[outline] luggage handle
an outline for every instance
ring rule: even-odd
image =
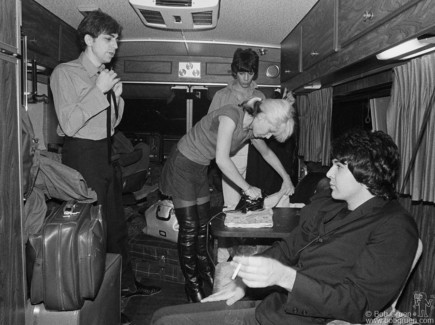
[[[173,208],[169,208],[169,213],[168,211],[167,217],[163,217],[159,216],[159,213],[162,206],[160,205],[158,205],[156,211],[156,218],[160,220],[166,221],[170,220],[171,216],[171,211],[172,213]]]
[[[81,213],[79,212],[74,212],[74,208],[76,207],[76,202],[72,201],[65,203],[65,205],[63,211],[63,217],[65,218],[69,218],[74,215]]]

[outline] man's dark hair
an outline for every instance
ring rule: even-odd
[[[256,80],[258,76],[259,58],[257,53],[251,49],[244,49],[238,48],[234,53],[233,58],[232,65],[231,63],[232,77],[236,78],[238,72],[246,72],[254,74],[253,80]]]
[[[367,186],[368,190],[374,195],[385,199],[390,200],[396,197],[395,187],[398,176],[400,164],[400,157],[397,145],[393,141],[391,137],[382,131],[351,130],[340,137],[333,142],[332,147],[331,157],[347,165],[349,169],[357,181]]]
[[[82,50],[86,49],[86,44],[84,38],[87,33],[94,38],[96,38],[102,34],[118,34],[120,37],[122,30],[122,26],[114,19],[110,16],[100,10],[96,10],[98,11],[93,11],[87,14],[85,18],[82,20],[77,29],[77,31],[80,43],[80,46]]]

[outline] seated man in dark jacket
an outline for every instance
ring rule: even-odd
[[[200,306],[183,305],[164,308],[154,314],[153,324],[220,324],[227,320],[234,324],[326,324],[331,320],[338,319],[353,323],[370,322],[370,318],[386,309],[398,295],[412,264],[418,243],[418,232],[414,220],[395,199],[395,186],[399,169],[399,155],[397,147],[389,136],[382,132],[372,132],[359,130],[347,134],[334,141],[332,152],[332,166],[327,174],[331,190],[316,194],[311,203],[301,210],[300,225],[289,236],[258,256],[235,256],[231,266],[241,265],[237,277],[218,292],[203,300]],[[246,287],[255,288],[273,287],[277,289],[261,301],[238,301],[245,296]]]

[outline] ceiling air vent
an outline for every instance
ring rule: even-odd
[[[164,25],[165,23],[163,18],[160,12],[159,11],[145,10],[139,10],[142,15],[146,21],[150,24],[155,24]]]
[[[164,29],[177,30],[202,30],[215,28],[216,26],[219,14],[219,0],[128,0],[137,13],[142,21],[146,26]]]
[[[191,7],[192,5],[192,0],[157,0],[155,1],[157,6],[166,6],[181,7],[186,6]]]
[[[194,25],[202,25],[207,26],[212,25],[213,19],[213,12],[211,11],[205,11],[203,12],[198,12],[192,13],[192,18]]]

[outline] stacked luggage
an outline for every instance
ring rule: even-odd
[[[167,240],[149,236],[142,233],[130,241],[130,254],[132,259],[133,269],[137,278],[145,277],[146,278],[170,282],[184,284],[184,277],[182,273],[178,257],[177,244]]]

